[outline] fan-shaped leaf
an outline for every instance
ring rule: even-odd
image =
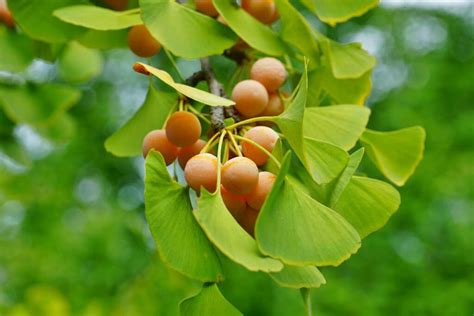
[[[337,1],[331,0],[302,0],[302,3],[306,5],[310,10],[318,16],[320,20],[333,26],[334,26],[338,23],[345,22],[351,18],[363,15],[369,10],[377,6],[380,0],[341,0]]]
[[[334,209],[342,215],[345,219],[351,223],[358,232],[362,238],[379,229],[385,225],[389,218],[398,208],[400,204],[400,196],[397,190],[392,186],[387,183],[374,179],[354,176],[350,181],[335,205]]]
[[[91,29],[104,31],[124,29],[139,24],[143,24],[139,14],[135,10],[123,11],[116,11],[91,5],[75,5],[72,6],[61,8],[54,11],[54,15],[63,21],[71,24],[85,27]]]
[[[360,77],[364,74],[373,69],[376,63],[376,59],[361,47],[360,43],[341,44],[330,40],[326,40],[323,46],[328,57],[334,77],[338,79],[355,79]]]
[[[161,154],[152,150],[148,155],[146,161],[145,196],[146,217],[162,260],[181,273],[189,277],[205,282],[218,281],[223,279],[220,263],[215,250],[193,217],[191,204],[186,189],[171,179]]]
[[[181,316],[195,316],[212,315],[219,316],[217,315],[228,316],[241,316],[242,314],[230,303],[224,297],[215,283],[210,285],[203,285],[201,292],[192,297],[186,299],[181,302],[179,307]]]
[[[291,266],[285,265],[282,271],[274,273],[269,274],[272,279],[281,286],[285,287],[296,288],[317,288],[326,283],[325,278],[317,268],[313,266],[305,266],[301,267]]]
[[[380,132],[367,129],[361,137],[361,143],[366,149],[368,155],[378,168],[387,178],[398,186],[402,186],[414,172],[418,164],[423,158],[424,145],[426,133],[422,127],[417,126],[389,132]]]
[[[286,50],[285,45],[274,31],[270,28],[262,24],[234,3],[233,0],[214,0],[214,5],[231,29],[241,38],[252,47],[268,55],[279,56],[284,54]]]
[[[232,46],[235,42],[237,38],[233,32],[227,27],[215,20],[205,15],[201,14],[182,5],[173,0],[140,0],[140,6],[142,10],[142,18],[147,27],[155,38],[175,55],[186,58],[199,58],[222,53],[226,49]]]
[[[142,106],[126,124],[118,130],[106,140],[105,145],[106,150],[117,156],[124,157],[138,155],[142,153],[142,142],[144,137],[150,130],[162,128],[167,118],[177,106],[177,101],[178,97],[176,93],[159,91],[150,85],[146,98]]]
[[[133,67],[143,73],[152,74],[162,81],[164,83],[168,85],[180,93],[192,99],[207,105],[214,106],[230,106],[235,104],[235,102],[210,93],[199,89],[175,82],[169,73],[163,70],[158,69],[143,63],[137,62]]]
[[[102,55],[99,51],[85,47],[76,42],[70,42],[65,48],[59,58],[58,64],[59,68],[59,77],[64,80],[75,83],[83,83],[93,78],[101,73],[103,65],[103,59]]]

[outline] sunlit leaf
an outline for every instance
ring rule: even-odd
[[[224,50],[231,47],[237,39],[235,35],[229,28],[218,22],[218,21],[180,4],[173,0],[140,0],[141,14],[143,20],[145,24],[154,37],[165,47],[171,51],[174,55],[191,59],[205,57],[211,55],[222,54]]]
[[[361,47],[360,43],[341,44],[327,39],[323,44],[326,53],[327,53],[334,77],[338,79],[356,79],[375,67],[376,61],[375,57],[371,55]]]
[[[126,28],[143,23],[138,12],[134,11],[116,11],[91,5],[75,5],[58,9],[53,12],[54,15],[63,21],[72,24],[85,27],[91,29],[104,31],[125,29]]]
[[[366,149],[368,155],[378,168],[387,178],[398,186],[402,186],[414,172],[417,166],[423,157],[424,145],[426,135],[424,129],[418,126],[411,127],[389,132],[380,132],[367,129],[360,139],[362,144]]]
[[[181,273],[191,278],[206,282],[223,280],[220,263],[215,250],[193,217],[187,189],[171,179],[161,154],[152,150],[148,155],[146,161],[145,196],[145,204],[147,221],[157,245],[158,251],[163,261]]]
[[[33,46],[31,40],[24,35],[9,31],[5,27],[0,25],[0,70],[15,72],[19,72],[25,69],[33,60]]]
[[[272,279],[281,286],[285,287],[296,288],[317,288],[326,283],[325,278],[317,268],[313,266],[305,266],[301,267],[291,266],[285,265],[282,271],[274,273],[269,274]]]
[[[65,48],[60,56],[58,61],[59,71],[59,75],[61,79],[74,83],[82,83],[88,81],[101,73],[103,65],[103,59],[102,55],[99,51],[85,47],[76,42],[70,42]]]
[[[121,48],[127,46],[127,40],[128,30],[124,29],[126,30],[106,31],[89,30],[77,39],[78,42],[83,45],[90,48],[102,49],[103,50],[115,48]]]
[[[341,215],[313,199],[303,191],[297,183],[291,178],[286,176],[290,165],[290,154],[286,155],[279,174],[257,220],[256,229],[256,238],[260,249],[263,253],[279,259],[290,265],[302,266],[309,265],[323,266],[330,265],[338,265],[347,259],[360,248],[360,238],[357,232]]]
[[[176,93],[160,91],[156,90],[151,84],[145,100],[141,107],[129,121],[106,140],[105,145],[106,150],[117,156],[134,156],[142,153],[142,144],[144,136],[150,131],[156,129],[162,129],[167,118],[173,111],[176,107],[178,97]]]
[[[32,85],[22,86],[0,87],[0,102],[3,106],[6,113],[9,118],[17,123],[28,123],[34,125],[45,125],[61,115],[78,101],[81,95],[80,91],[69,86],[51,83],[51,84]]]
[[[350,181],[334,207],[334,209],[342,215],[346,220],[350,222],[360,235],[363,238],[384,226],[390,217],[398,208],[400,204],[400,196],[397,190],[392,186],[387,183],[374,179],[354,176]]]
[[[214,0],[214,5],[220,14],[232,30],[250,46],[268,55],[279,56],[284,54],[286,50],[285,45],[274,31],[269,27],[261,23],[238,6],[237,6],[233,0]]]
[[[86,29],[69,24],[62,21],[53,15],[54,10],[71,5],[84,4],[88,2],[84,0],[15,0],[8,2],[9,8],[12,12],[16,22],[26,34],[35,39],[47,42],[55,43],[60,42],[65,42],[80,35]]]
[[[202,189],[201,196],[198,200],[198,208],[193,213],[208,237],[219,250],[232,260],[251,271],[256,271],[273,272],[280,271],[283,267],[282,263],[274,259],[265,256],[261,254],[254,239],[238,224],[234,218],[226,208],[219,192],[212,194]]]
[[[230,106],[235,104],[235,102],[230,100],[210,93],[193,87],[178,83],[174,81],[170,74],[163,70],[158,69],[143,63],[137,62],[134,67],[135,69],[139,68],[140,72],[151,73],[159,79],[164,83],[168,85],[180,93],[192,99],[207,105],[212,106]]]
[[[181,302],[179,307],[181,316],[198,316],[207,315],[238,316],[242,315],[233,305],[226,300],[219,290],[216,284],[205,285],[205,284],[200,292],[194,296],[186,299]]]
[[[306,5],[311,11],[317,15],[320,20],[333,26],[339,23],[347,21],[351,18],[363,15],[369,10],[377,6],[380,0],[341,0],[337,1],[331,0],[302,0],[302,3]]]
[[[304,136],[331,143],[345,150],[351,149],[356,143],[364,131],[370,115],[370,111],[367,107],[363,107],[352,105],[338,105],[336,106],[313,107],[305,109],[304,122]]]

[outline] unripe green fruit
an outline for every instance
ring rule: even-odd
[[[259,173],[259,177],[257,185],[254,189],[246,198],[248,205],[254,209],[259,210],[261,209],[268,195],[269,194],[276,179],[276,176],[272,173],[264,171]]]
[[[232,100],[236,103],[235,106],[238,111],[244,116],[248,118],[256,116],[262,112],[267,105],[268,101],[268,94],[265,88],[262,84],[257,81],[253,80],[245,80],[238,83],[234,88],[232,92]]]
[[[247,206],[245,198],[246,197],[233,194],[231,192],[227,191],[223,185],[221,185],[221,195],[224,203],[226,207],[236,220],[239,221],[242,213],[244,212]]]
[[[245,195],[249,193],[254,189],[257,184],[258,180],[258,169],[255,163],[251,160],[247,158],[243,157],[236,157],[229,160],[222,166],[221,175],[222,184],[226,190],[236,195]]]
[[[153,149],[161,153],[167,165],[171,164],[176,158],[178,154],[178,147],[171,143],[168,139],[164,130],[153,130],[147,134],[144,138],[143,143],[143,156],[146,157],[149,151]]]
[[[183,147],[179,149],[178,157],[178,161],[182,169],[183,168],[184,169],[189,159],[200,153],[200,152],[204,147],[206,145],[206,141],[199,139],[195,142],[195,143],[189,146]]]
[[[240,225],[252,236],[254,236],[255,225],[259,214],[259,211],[254,209],[249,206],[247,206],[247,207],[240,217]]]
[[[287,74],[286,70],[284,66],[278,59],[271,57],[267,57],[259,59],[255,62],[251,69],[250,74],[251,79],[255,80],[261,83],[270,93],[275,92],[279,89],[287,78]]]
[[[196,9],[206,15],[213,17],[217,17],[219,14],[214,5],[212,1],[213,0],[195,0],[195,3]]]
[[[193,114],[189,112],[180,111],[172,114],[169,118],[166,123],[166,133],[169,140],[176,145],[182,147],[186,146],[190,146],[196,142],[199,138],[201,133],[201,125],[198,118]]]
[[[273,0],[242,0],[242,8],[255,18],[261,22],[265,24],[270,24],[274,22],[278,16],[277,10],[275,4]]]
[[[128,34],[128,45],[131,50],[138,56],[143,57],[151,57],[158,53],[161,48],[160,43],[154,38],[143,24],[141,25],[136,25],[131,28]]]
[[[244,138],[248,138],[261,146],[271,153],[279,137],[279,135],[272,129],[268,127],[264,126],[256,126],[247,131],[244,135]],[[257,166],[262,166],[268,161],[269,157],[267,154],[258,147],[247,141],[243,140],[241,141],[242,151],[243,155],[248,158],[252,160]]]
[[[197,192],[201,192],[200,191],[201,186],[205,188],[208,192],[215,192],[217,183],[217,176],[218,162],[217,157],[211,154],[207,153],[203,153],[195,156],[190,159],[187,163],[184,170],[185,174],[185,178],[188,184],[191,188]]]

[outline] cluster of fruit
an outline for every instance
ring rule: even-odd
[[[145,157],[152,148],[161,153],[167,166],[177,159],[179,164],[184,170],[184,175],[189,187],[199,194],[202,186],[209,192],[215,192],[219,182],[221,196],[227,208],[241,225],[245,229],[252,235],[256,219],[276,178],[274,174],[267,171],[260,171],[258,167],[263,167],[267,162],[279,137],[278,133],[269,126],[255,126],[250,122],[243,121],[237,124],[233,124],[216,133],[206,142],[200,138],[202,130],[200,122],[197,116],[190,112],[184,111],[179,111],[172,114],[166,122],[165,129],[152,131],[145,136],[143,144],[143,153]],[[272,116],[282,113],[284,109],[283,102],[278,94],[278,90],[286,79],[286,70],[281,62],[273,58],[263,58],[256,61],[251,69],[251,80],[245,80],[240,82],[234,87],[232,95],[237,110],[241,116],[248,118],[261,115]],[[215,156],[215,147],[225,142],[223,154]]]

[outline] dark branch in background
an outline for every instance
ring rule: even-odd
[[[224,56],[236,62],[239,66],[243,64],[247,61],[249,60],[249,58],[245,52],[244,50],[240,49],[236,45],[224,51],[223,56]]]
[[[211,66],[208,58],[200,58],[202,71],[204,71],[206,75],[206,80],[208,84],[210,92],[215,95],[221,96],[225,96],[224,90],[221,84],[217,80]],[[222,106],[211,107],[211,126],[215,131],[219,131],[225,127],[224,119],[225,119],[224,107]]]
[[[185,84],[193,87],[197,86],[199,83],[199,82],[207,80],[206,72],[202,70],[201,70],[194,73],[188,78],[186,79]]]

